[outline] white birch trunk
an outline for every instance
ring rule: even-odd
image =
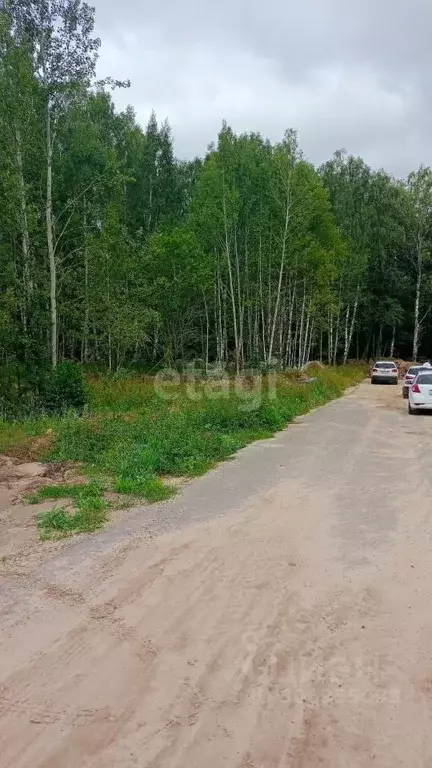
[[[300,369],[302,365],[303,351],[303,338],[304,318],[306,298],[306,287],[304,284],[304,290],[301,310],[300,323],[299,337],[298,352],[298,366]]]
[[[309,334],[310,320],[310,316],[309,311],[306,316],[306,323],[304,337],[304,341],[302,346],[302,350],[301,367],[304,367],[307,361],[306,359],[307,355],[308,344]]]
[[[329,365],[332,365],[333,359],[333,314],[329,311],[329,316],[328,339],[328,361]]]
[[[20,205],[20,221],[22,240],[23,266],[24,311],[23,312],[23,319],[24,333],[27,329],[28,311],[33,287],[32,283],[30,261],[31,261],[30,248],[30,240],[28,227],[27,204],[21,141],[21,136],[18,126],[15,131],[16,149],[16,161],[18,174]]]
[[[87,224],[86,201],[84,198],[84,214],[83,218],[84,236],[84,247],[85,287],[85,302],[84,313],[83,336],[83,356],[84,362],[88,362],[88,346],[89,324],[90,307],[89,296],[89,262],[87,244]]]
[[[239,337],[238,332],[237,311],[235,294],[234,289],[233,274],[229,242],[228,228],[228,224],[226,208],[225,191],[223,191],[223,209],[224,223],[225,243],[225,247],[228,269],[230,291],[231,297],[233,320],[233,324],[235,347],[236,373],[240,373]]]
[[[54,242],[52,200],[52,173],[53,149],[51,131],[51,123],[50,106],[48,102],[47,108],[46,121],[47,172],[46,181],[46,219],[47,241],[50,276],[50,303],[51,325],[51,359],[52,367],[55,368],[58,360],[58,343],[57,320],[57,273]]]
[[[359,300],[360,290],[360,286],[357,286],[356,296],[354,304],[353,311],[351,317],[351,321],[349,333],[347,343],[344,352],[344,364],[346,364],[351,346],[352,342],[357,314]]]
[[[293,342],[292,333],[293,315],[296,297],[296,284],[294,284],[290,301],[287,336],[286,361],[287,366],[291,368],[292,366],[292,354]]]
[[[392,337],[390,349],[390,358],[393,358],[394,354],[395,343],[396,337],[396,326],[393,326],[392,335]]]
[[[333,352],[333,365],[335,366],[337,362],[337,353],[339,340],[340,318],[340,309],[339,309],[337,318],[335,334]]]
[[[309,340],[307,348],[307,353],[305,361],[305,364],[309,363],[311,355],[312,341],[313,334],[315,323],[314,319],[313,319],[310,326],[309,339]]]
[[[343,361],[345,365],[348,357],[349,351],[349,329],[350,307],[349,303],[347,306],[345,319],[344,336],[344,350]]]
[[[413,352],[413,362],[417,362],[420,336],[420,306],[421,284],[422,279],[421,258],[420,252],[419,251],[418,259],[418,263],[416,287],[414,318]]]
[[[260,234],[259,255],[259,294],[261,309],[262,340],[262,347],[263,355],[262,359],[267,361],[266,346],[266,325],[264,305],[264,295],[262,273],[262,240]]]
[[[208,308],[205,296],[203,296],[205,312],[206,320],[206,326],[205,349],[205,371],[207,375],[209,366],[209,325],[210,327],[209,319],[209,315]]]
[[[239,336],[238,343],[238,368],[241,368],[242,363],[244,356],[243,352],[244,338],[244,305],[242,301],[241,283],[240,274],[240,268],[237,239],[237,231],[235,231],[234,241],[235,261],[237,284],[238,319]]]
[[[290,214],[291,204],[290,196],[288,196],[286,208],[284,230],[282,246],[281,260],[279,274],[278,286],[271,330],[268,355],[268,363],[270,363],[272,357],[274,340],[277,320],[278,316],[284,269],[285,265],[286,247]]]

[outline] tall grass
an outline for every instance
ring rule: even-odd
[[[360,365],[321,371],[313,383],[302,383],[280,373],[276,378],[263,379],[260,391],[256,391],[253,381],[250,391],[245,387],[240,394],[231,383],[229,392],[222,397],[215,397],[213,389],[209,389],[206,382],[195,384],[181,382],[169,390],[169,399],[164,399],[154,388],[153,381],[149,378],[113,381],[106,379],[93,380],[90,384],[91,412],[84,418],[71,414],[60,423],[57,435],[57,442],[51,456],[55,461],[74,460],[84,462],[90,470],[114,477],[118,480],[140,482],[149,476],[172,475],[192,476],[205,472],[217,462],[227,458],[240,448],[255,439],[270,435],[284,427],[296,417],[340,395],[346,387],[364,378],[364,370]]]
[[[361,365],[321,370],[312,383],[302,383],[291,375],[278,374],[258,380],[231,380],[218,396],[212,382],[179,381],[169,387],[168,398],[150,377],[113,379],[108,377],[92,378],[87,383],[90,406],[87,414],[81,416],[72,412],[50,424],[54,435],[53,446],[42,449],[42,459],[54,461],[74,461],[83,463],[84,470],[97,484],[92,493],[80,491],[75,498],[78,515],[95,504],[95,498],[103,499],[102,487],[155,502],[172,495],[173,489],[162,481],[160,477],[200,475],[254,440],[270,436],[287,425],[296,417],[341,395],[346,388],[364,378],[365,370]],[[60,514],[43,518],[40,524],[45,536],[49,529],[75,531],[74,524],[65,518],[65,510]],[[106,507],[92,511],[94,527],[100,527],[106,516]],[[29,434],[25,425],[15,425],[18,440]],[[6,432],[6,445],[13,444],[13,431],[11,425]],[[76,529],[86,530],[86,521],[78,517],[75,521]],[[64,496],[75,497],[70,487],[64,489]],[[37,424],[32,422],[31,433],[38,434]],[[40,425],[46,428],[46,420]]]

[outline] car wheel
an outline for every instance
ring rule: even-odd
[[[408,406],[408,411],[409,415],[413,415],[417,412],[411,407],[410,403]]]

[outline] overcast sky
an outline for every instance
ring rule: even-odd
[[[312,161],[319,164],[340,147],[361,156],[374,167],[383,167],[400,176],[422,164],[432,164],[432,0],[216,0],[122,0],[95,0],[97,32],[102,39],[99,74],[131,79],[131,88],[114,96],[120,108],[131,102],[141,123],[146,125],[152,107],[160,120],[168,117],[173,130],[178,157],[190,157],[204,153],[209,142],[215,139],[223,118],[237,131],[258,131],[275,141],[281,138],[286,127],[297,128],[302,148]]]

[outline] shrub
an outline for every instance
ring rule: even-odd
[[[51,413],[64,413],[71,409],[82,411],[84,407],[86,400],[84,381],[81,367],[77,364],[69,361],[59,363],[56,368],[45,375],[42,382],[41,391],[41,400],[43,409]]]

